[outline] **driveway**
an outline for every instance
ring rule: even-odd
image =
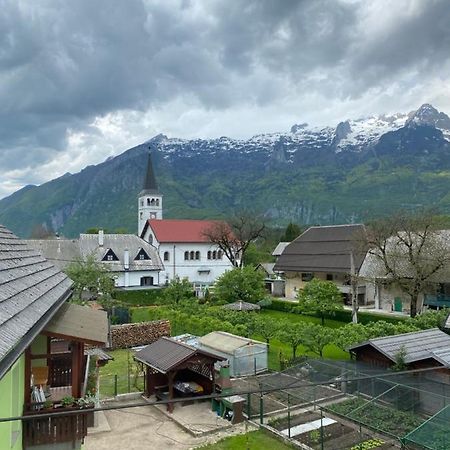
[[[228,435],[237,434],[245,432],[245,424],[240,424],[216,434],[195,438],[176,424],[153,406],[136,407],[127,409],[104,411],[111,430],[87,435],[85,442],[85,450],[133,450],[137,449],[162,450],[166,449],[185,450],[193,448],[203,444],[216,441]]]

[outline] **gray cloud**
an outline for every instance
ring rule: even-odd
[[[450,6],[446,0],[390,1],[320,0],[313,1],[279,0],[188,1],[184,0],[129,0],[125,2],[104,0],[18,2],[14,0],[0,0],[0,35],[0,197],[27,182],[41,182],[66,171],[80,169],[84,164],[97,162],[157,132],[176,133],[182,136],[231,134],[241,136],[263,131],[268,123],[288,129],[291,124],[282,121],[308,119],[339,121],[344,116],[415,108],[422,101],[443,98],[441,106],[450,106],[450,98],[437,95],[449,79],[450,47]]]

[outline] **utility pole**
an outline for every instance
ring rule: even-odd
[[[357,295],[358,287],[358,281],[355,268],[354,257],[353,250],[350,253],[350,278],[351,292],[352,314],[352,323],[358,323],[357,313],[359,308],[358,301],[358,293]]]

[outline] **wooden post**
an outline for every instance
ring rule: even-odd
[[[72,340],[71,344],[72,364],[72,396],[79,399],[80,393],[80,375],[81,371],[80,362],[80,355],[79,357],[80,350],[80,346],[78,342]]]
[[[170,372],[168,373],[169,395],[169,400],[172,400],[173,398],[173,383],[176,372],[175,370],[174,372]],[[167,410],[171,413],[173,412],[174,408],[174,404],[171,402],[169,402],[167,406]]]

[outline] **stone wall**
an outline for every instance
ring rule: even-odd
[[[127,348],[136,346],[147,345],[154,342],[163,336],[170,336],[170,322],[167,320],[160,320],[158,321],[154,321],[111,326],[111,345],[110,349]]]

